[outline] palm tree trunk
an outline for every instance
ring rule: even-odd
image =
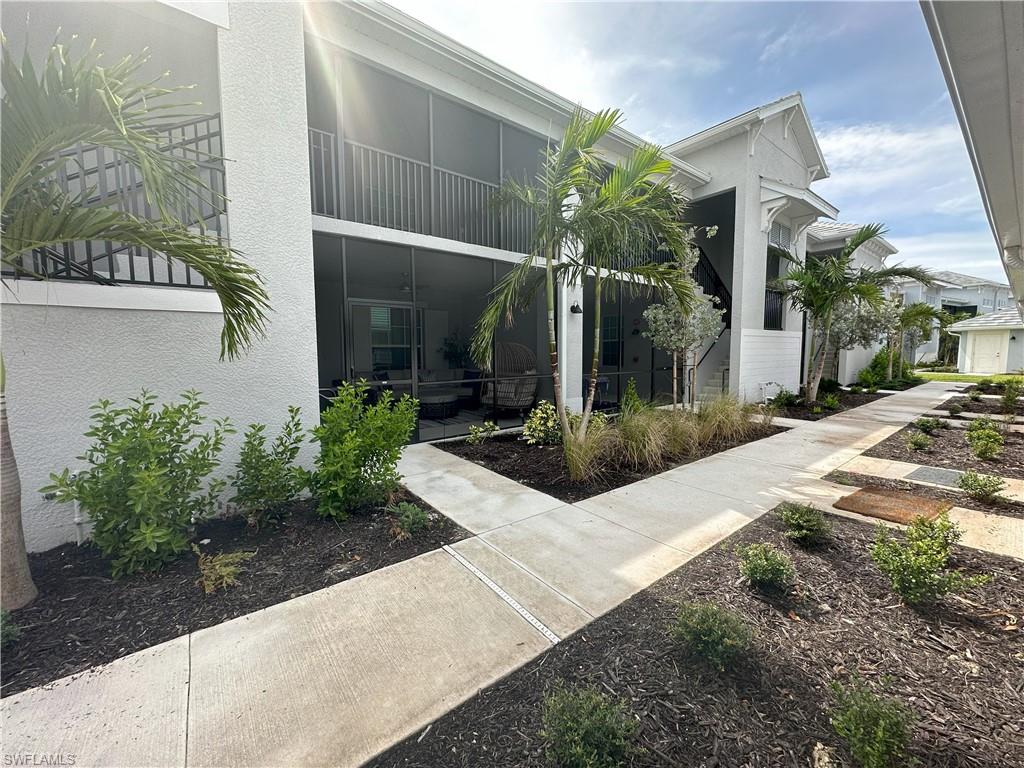
[[[596,392],[597,379],[601,338],[601,304],[603,279],[599,269],[595,279],[593,318],[594,316],[594,330],[593,349],[590,379],[588,383],[588,393],[578,431],[578,436],[581,440],[586,434],[592,410]]]
[[[807,369],[806,371],[801,372],[805,389],[805,394],[809,393],[811,380],[813,373],[817,351],[817,337],[818,319],[812,315],[811,324],[811,334],[810,353],[808,358]]]
[[[0,483],[2,487],[2,498],[0,502],[0,606],[5,610],[19,609],[29,603],[39,594],[31,576],[25,547],[21,508],[21,488],[19,475],[9,431],[5,393],[0,385],[0,466]]]
[[[698,362],[697,357],[697,351],[695,348],[691,354],[690,379],[690,404],[691,410],[696,410],[696,380]]]
[[[546,252],[546,278],[545,276],[549,358],[553,385],[553,396],[564,439],[568,438],[570,433],[569,424],[565,408],[559,373],[559,359],[556,330],[555,309],[556,300],[553,267],[555,255],[550,246]]]
[[[888,351],[887,374],[887,381],[891,381],[892,379],[894,356],[894,343],[891,334],[888,341]]]
[[[678,355],[677,351],[673,350],[672,355],[672,407],[673,411],[677,410],[678,400],[678,382],[677,365]]]
[[[899,336],[899,346],[898,357],[900,378],[903,374],[904,360],[905,330],[901,328]],[[890,381],[893,379],[890,373]]]
[[[814,372],[808,386],[807,400],[810,402],[815,402],[817,397],[818,390],[824,371],[831,329],[832,317],[830,312],[826,317],[824,321],[822,342],[820,346],[820,357],[815,365]]]

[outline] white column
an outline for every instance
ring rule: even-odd
[[[567,407],[576,412],[581,412],[583,405],[582,379],[583,375],[583,349],[584,315],[580,313],[573,313],[570,308],[575,304],[583,309],[583,288],[578,285],[558,285],[557,290],[557,317],[560,376],[563,398]]]

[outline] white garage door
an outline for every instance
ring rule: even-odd
[[[1007,332],[974,332],[973,337],[972,371],[979,373],[1000,373],[1005,372],[1005,363],[1004,356],[1007,345]]]

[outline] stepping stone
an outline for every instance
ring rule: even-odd
[[[942,468],[922,466],[909,473],[905,479],[935,484],[953,488],[958,488],[959,479],[964,473],[960,471]]]
[[[950,502],[918,496],[902,491],[872,486],[868,486],[838,500],[833,506],[839,509],[853,512],[863,515],[902,524],[909,524],[917,517],[932,519],[953,506]]]

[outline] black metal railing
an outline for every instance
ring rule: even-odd
[[[702,248],[698,247],[698,259],[693,269],[693,278],[705,294],[717,299],[717,306],[724,310],[723,316],[724,328],[731,328],[731,292]]]
[[[4,276],[118,283],[208,287],[205,280],[190,268],[150,249],[108,241],[89,240],[64,243],[59,246],[40,249],[19,258],[15,265],[3,264]],[[193,162],[201,184],[189,193],[180,210],[168,212],[191,227],[201,229],[220,240],[227,234],[227,218],[223,205],[225,186],[220,120],[216,114],[168,126],[162,130],[164,151]],[[82,199],[85,205],[115,208],[141,218],[154,220],[160,218],[159,212],[147,201],[141,171],[120,154],[102,146],[81,144],[61,154],[63,160],[53,181],[68,196]]]
[[[765,289],[764,318],[764,330],[783,330],[784,304],[784,294],[780,291],[769,289]]]

